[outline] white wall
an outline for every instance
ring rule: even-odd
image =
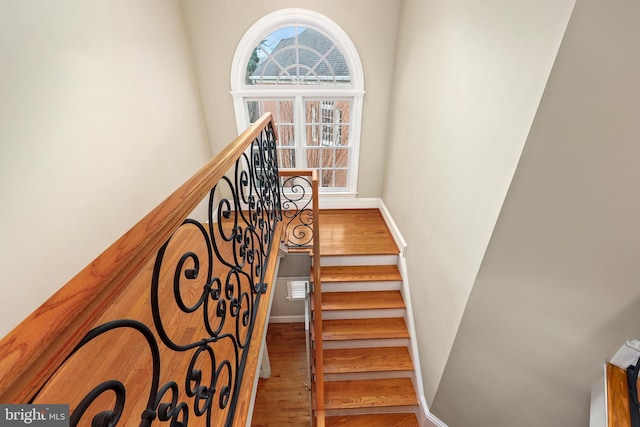
[[[179,4],[175,1],[135,0],[56,0],[0,0],[0,211],[0,299],[2,306],[0,337],[5,334],[176,188],[211,157],[211,151]]]
[[[284,319],[290,319],[294,317],[304,318],[305,312],[305,301],[290,301],[286,299],[287,295],[287,282],[293,280],[310,280],[311,258],[308,253],[288,253],[280,261],[277,281],[270,313],[271,318],[278,317]]]
[[[636,0],[578,0],[541,103],[470,298],[432,409],[450,426],[588,426],[591,387],[602,374],[602,366],[628,338],[640,338],[640,167],[640,103],[640,3]]]
[[[431,403],[435,395],[475,278],[528,133],[575,0],[546,0],[533,2],[526,0],[493,0],[480,2],[472,0],[406,0],[402,14],[395,72],[394,97],[391,110],[383,199],[408,243],[407,261],[427,402]]]
[[[212,140],[214,151],[218,151],[225,142],[237,134],[236,125],[230,89],[230,71],[234,53],[243,35],[258,19],[277,10],[294,7],[314,10],[325,15],[337,23],[349,35],[357,50],[364,68],[366,93],[364,99],[358,183],[359,197],[380,197],[382,186],[387,118],[393,73],[398,20],[402,2],[395,0],[378,0],[373,8],[369,0],[325,0],[321,1],[303,0],[240,0],[229,2],[202,0],[182,0],[186,21],[194,48],[194,56],[208,125],[222,138]]]

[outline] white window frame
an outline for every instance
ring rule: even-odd
[[[351,152],[348,168],[348,186],[346,191],[324,191],[321,195],[343,196],[355,196],[357,192],[357,183],[364,89],[364,74],[357,50],[346,33],[333,21],[321,14],[310,10],[295,8],[290,8],[274,12],[258,20],[245,34],[239,43],[234,56],[231,69],[231,94],[233,98],[238,134],[249,126],[249,116],[245,101],[248,98],[295,98],[294,110],[304,111],[303,98],[348,98],[352,100],[350,110],[351,120],[349,132]],[[311,85],[298,87],[289,85],[275,86],[247,85],[245,81],[246,66],[255,46],[273,32],[290,26],[302,26],[311,28],[329,38],[343,54],[350,73],[351,84],[331,86]],[[296,126],[296,141],[304,142],[304,126]],[[297,152],[304,148],[299,142],[296,146]]]

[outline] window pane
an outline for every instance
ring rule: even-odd
[[[349,122],[344,119],[350,118],[350,111],[351,101],[339,98],[303,99],[303,104],[304,111],[299,112],[304,116],[305,131],[303,136],[304,140],[300,144],[296,140],[295,103],[293,98],[287,98],[275,99],[247,99],[247,106],[252,122],[266,112],[271,112],[274,118],[278,135],[278,155],[279,167],[283,169],[290,168],[303,167],[318,170],[321,178],[321,188],[326,190],[335,188],[339,190],[347,188],[348,171],[350,156]],[[304,149],[303,163],[296,165],[296,149]]]
[[[306,122],[311,124],[315,124],[319,123],[320,101],[314,100],[307,100],[305,104],[305,112]]]
[[[294,125],[282,125],[277,127],[278,135],[278,146],[295,146]]]
[[[318,146],[320,143],[320,131],[321,133],[320,124],[320,101],[311,100],[313,101],[305,101],[305,116],[307,125],[306,128],[306,146]]]
[[[348,122],[344,119],[349,119],[351,100],[329,99],[314,100],[312,99],[305,99],[306,139],[306,146],[313,146],[321,145],[326,146],[349,146],[349,129]]]
[[[279,168],[295,168],[295,151],[292,149],[278,149],[278,164]]]
[[[260,103],[257,101],[248,101],[247,103],[250,123],[253,123],[258,120],[261,115]]]
[[[348,166],[349,150],[347,149],[336,149],[335,162],[335,167],[345,168]]]
[[[349,120],[351,101],[337,98],[324,98],[320,99],[304,99],[305,135],[306,167],[313,169],[318,169],[321,179],[321,188],[328,189],[347,189],[347,183],[349,160],[349,124],[345,119]]]
[[[292,99],[266,99],[262,100],[247,100],[247,106],[251,123],[255,122],[261,116],[267,112],[272,113],[276,127],[278,138],[278,159],[280,168],[295,168],[295,148],[294,103]],[[282,150],[281,147],[288,147]]]
[[[305,27],[293,26],[280,29],[270,34],[255,47],[248,61],[245,73],[245,83],[249,85],[261,85],[274,84],[278,85],[319,84],[351,84],[349,70],[343,55],[334,43],[327,37],[319,32]]]
[[[341,125],[338,130],[337,140],[336,141],[336,145],[344,146],[348,146],[349,144],[349,126],[345,125]]]
[[[319,168],[320,164],[320,150],[316,149],[308,149],[307,152],[307,168],[315,169]]]
[[[267,112],[271,112],[274,118],[275,124],[289,124],[293,125],[294,121],[293,103],[293,99],[267,99],[263,100],[248,100],[247,105],[249,113],[250,123],[254,123],[262,115]]]
[[[351,101],[349,100],[336,100],[336,108],[341,111],[342,121],[344,123],[350,123],[351,118],[350,117],[350,113]]]
[[[339,169],[334,171],[335,181],[334,186],[340,188],[346,188],[347,186],[347,170],[341,169]]]
[[[278,101],[277,115],[276,118],[278,123],[294,123],[294,118],[293,101],[282,101]]]
[[[330,168],[334,166],[334,160],[335,150],[333,149],[323,149],[322,152],[322,167],[325,168]]]
[[[315,124],[311,124],[306,126],[306,146],[318,146],[320,143],[320,130],[319,125]]]
[[[323,170],[321,176],[321,187],[334,187],[333,181],[334,171],[332,170]]]

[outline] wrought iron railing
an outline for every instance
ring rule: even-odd
[[[265,327],[267,303],[262,301],[276,273],[279,242],[283,227],[274,126],[270,114],[264,116],[192,178],[109,248],[0,342],[0,401],[10,403],[71,403],[71,425],[149,425],[161,422],[167,425],[243,425],[257,368],[259,347]],[[206,194],[206,214],[200,221],[187,218],[200,207]]]
[[[280,170],[282,194],[281,192],[283,220],[285,227],[285,244],[290,248],[305,248],[309,249],[313,248],[314,230],[313,202],[318,198],[313,193],[313,176],[312,171],[294,170]]]
[[[640,403],[638,393],[638,375],[640,372],[640,360],[638,360],[636,364],[630,366],[626,369],[627,379],[627,386],[629,398],[629,403],[630,423],[631,427],[640,427]]]

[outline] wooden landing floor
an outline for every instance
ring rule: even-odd
[[[379,210],[375,209],[346,209],[342,210],[320,210],[320,251],[322,256],[384,255],[397,255],[399,250]]]
[[[307,391],[307,364],[305,330],[303,323],[287,323],[275,324],[271,323],[268,328],[267,337],[267,346],[271,367],[271,376],[267,379],[259,379],[258,389],[252,421],[252,427],[271,427],[275,426],[290,427],[304,427],[310,425],[309,410],[309,397]]]

